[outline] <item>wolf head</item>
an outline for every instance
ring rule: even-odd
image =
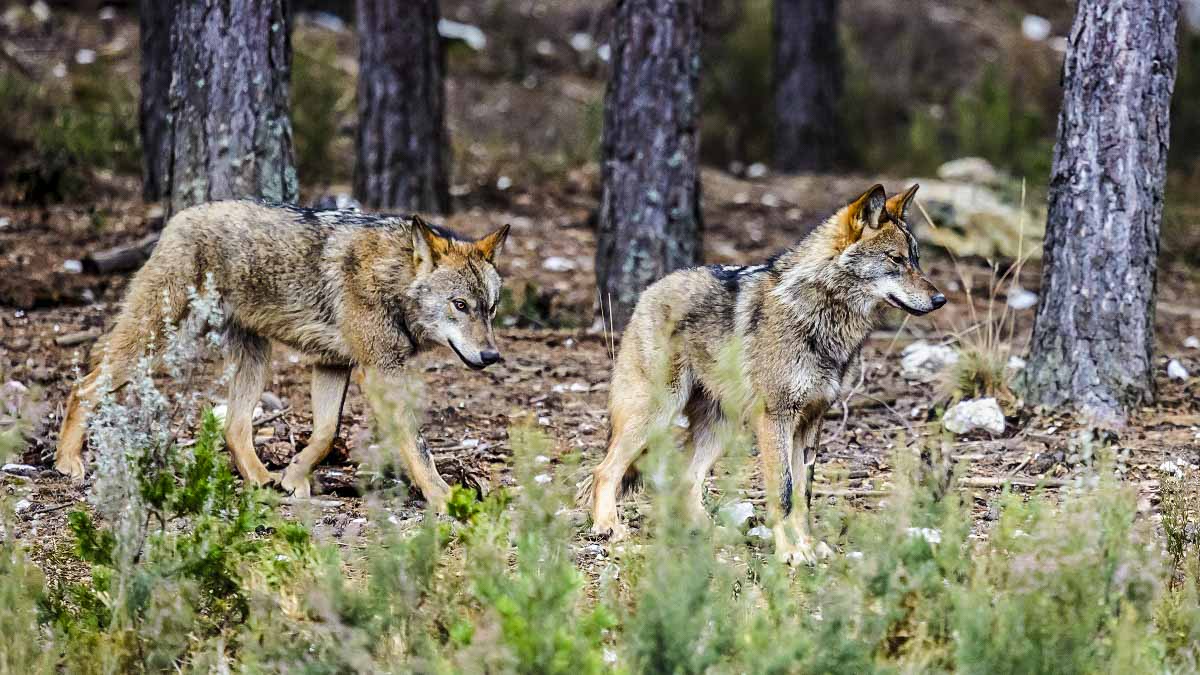
[[[946,304],[946,298],[926,277],[920,267],[917,241],[907,225],[908,209],[919,186],[915,185],[889,199],[881,185],[875,185],[850,204],[838,217],[840,254],[836,264],[857,279],[868,284],[869,291],[873,296],[913,315],[924,315]]]
[[[460,239],[415,217],[412,228],[415,277],[404,293],[412,330],[424,341],[448,346],[471,369],[482,369],[501,360],[492,326],[500,294],[501,280],[495,266],[495,258],[506,240],[509,230],[508,224],[478,240],[470,241]]]

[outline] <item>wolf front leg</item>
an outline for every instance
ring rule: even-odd
[[[802,508],[806,511],[802,487],[800,491],[800,502],[796,501],[796,483],[804,485],[803,467],[793,467],[793,451],[796,423],[789,415],[772,413],[768,408],[756,417],[755,428],[764,478],[769,519],[772,524],[777,557],[789,564],[804,563],[815,564],[816,554],[808,530],[806,516],[799,516],[795,513]]]
[[[227,343],[229,347],[229,358],[234,371],[230,386],[225,427],[225,438],[236,469],[246,482],[261,486],[278,480],[278,474],[270,473],[258,457],[254,449],[252,420],[255,407],[262,394],[270,363],[270,344],[268,340],[235,327],[227,328]]]
[[[813,419],[805,421],[798,425],[794,435],[791,464],[796,475],[792,501],[795,506],[790,514],[785,517],[787,531],[803,533],[804,540],[811,541],[811,510],[813,483],[823,421],[823,409]],[[819,541],[812,547],[816,558],[827,558],[833,553],[826,543]]]
[[[378,427],[384,432],[386,441],[396,444],[403,467],[410,479],[422,493],[424,499],[439,511],[444,511],[451,489],[440,475],[427,446],[419,434],[419,426],[414,411],[415,397],[404,395],[412,389],[403,385],[396,376],[382,373],[370,369],[365,372],[365,390],[376,417]]]
[[[311,388],[313,415],[313,430],[308,443],[304,450],[294,457],[285,471],[281,484],[284,489],[298,497],[307,498],[311,493],[309,478],[314,468],[328,455],[337,432],[340,415],[343,407],[351,369],[347,366],[314,365]]]

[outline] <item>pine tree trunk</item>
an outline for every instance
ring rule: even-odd
[[[826,171],[834,167],[843,153],[837,109],[842,90],[842,70],[837,28],[837,0],[774,0],[774,101],[775,115],[774,140],[776,169],[787,172]]]
[[[292,132],[289,114],[289,91],[291,48],[287,0],[173,0],[171,33],[172,77],[170,89],[171,131],[170,186],[168,212],[173,213],[194,204],[219,199],[251,196],[286,202],[295,201],[299,192],[293,161]]]
[[[611,72],[606,95],[602,146],[602,185],[596,265],[598,287],[606,315],[611,302],[611,320],[616,330],[624,327],[642,289],[669,272],[696,264],[701,250],[700,175],[698,160],[698,96],[699,92],[702,0],[618,0],[614,13]]]
[[[171,154],[169,124],[169,97],[171,77],[170,42],[171,18],[171,3],[158,0],[141,0],[139,8],[140,48],[141,55],[139,124],[143,159],[143,199],[148,202],[159,200],[167,193],[169,169],[168,165]]]
[[[444,126],[444,63],[437,26],[439,18],[438,0],[357,0],[357,21],[360,44],[360,70],[358,84],[358,120],[355,194],[368,207],[440,212],[449,211],[447,180],[447,137]]]
[[[1179,0],[1079,0],[1064,69],[1064,95],[1051,178],[1040,305],[1037,310],[1025,383],[1030,401],[1047,405],[1074,407],[1099,424],[1120,426],[1128,410],[1153,399],[1154,307],[1158,246],[1169,137],[1169,111],[1177,64],[1176,34]]]

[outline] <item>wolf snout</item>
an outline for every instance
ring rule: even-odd
[[[499,351],[492,349],[485,350],[480,353],[480,359],[483,365],[486,366],[501,362],[503,359]]]
[[[931,298],[931,304],[935,310],[940,308],[946,304],[947,300],[943,293],[938,293],[934,294]]]

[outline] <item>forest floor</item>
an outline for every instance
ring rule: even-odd
[[[501,320],[499,335],[506,362],[478,373],[465,370],[450,353],[433,352],[414,361],[411,374],[424,383],[424,434],[449,482],[482,483],[490,488],[512,484],[508,430],[514,425],[534,424],[555,441],[550,471],[570,471],[573,481],[603,456],[607,431],[606,402],[613,344],[601,326],[593,322],[593,231],[587,220],[595,176],[583,175],[575,188],[515,195],[508,208],[472,207],[448,219],[448,224],[475,235],[505,221],[514,224],[510,245],[499,264],[507,285],[526,301]],[[18,502],[16,530],[49,577],[75,577],[85,571],[70,553],[66,514],[85,503],[89,482],[75,483],[53,472],[52,455],[63,403],[94,338],[110,323],[129,276],[75,273],[66,268],[98,248],[135,241],[156,225],[155,209],[139,202],[113,201],[87,207],[0,208],[0,303],[0,377],[24,383],[43,404],[41,422],[20,462],[37,468],[30,477],[0,472],[0,486]],[[848,416],[832,411],[826,424],[817,479],[816,518],[821,518],[821,500],[851,500],[856,507],[876,509],[889,486],[892,458],[899,444],[918,449],[943,438],[931,412],[939,402],[937,384],[908,381],[900,372],[900,349],[916,339],[947,343],[975,327],[993,301],[998,312],[1006,296],[988,297],[990,271],[982,262],[956,264],[942,253],[927,249],[924,266],[951,302],[930,317],[906,320],[892,313],[867,344],[864,384],[847,400]],[[1183,383],[1166,377],[1167,358],[1177,358],[1191,372],[1200,372],[1200,350],[1185,348],[1184,338],[1200,333],[1200,284],[1194,271],[1163,268],[1159,280],[1157,403],[1135,412],[1129,427],[1110,439],[1125,480],[1137,487],[1142,517],[1156,518],[1159,466],[1166,461],[1200,466],[1200,399],[1196,376]],[[857,193],[864,180],[838,177],[769,177],[750,182],[706,170],[706,262],[754,262],[795,241],[843,195]],[[984,537],[1004,480],[1020,491],[1042,483],[1051,491],[1085,472],[1089,459],[1075,421],[1068,416],[1026,409],[1011,417],[1003,435],[976,434],[948,440],[950,454],[961,467],[962,485],[973,486],[976,533]],[[352,387],[336,449],[317,473],[319,495],[310,502],[289,502],[280,507],[313,520],[317,531],[351,547],[367,522],[367,510],[355,486],[356,450],[369,436],[369,412],[361,393]],[[282,467],[312,431],[306,367],[296,355],[277,349],[268,388],[286,407],[259,432],[259,452],[270,467]],[[1022,355],[1034,309],[1019,310],[1003,347]],[[586,516],[578,513],[578,552],[584,568],[606,554],[587,537]],[[413,498],[397,517],[416,519],[422,504]],[[1026,270],[1021,285],[1037,290],[1037,270]],[[757,477],[745,494],[759,496]],[[167,392],[180,383],[162,382]],[[208,392],[208,381],[194,383]]]

